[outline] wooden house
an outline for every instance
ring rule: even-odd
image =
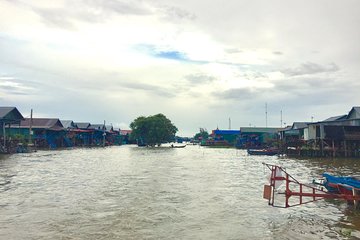
[[[125,144],[133,144],[137,143],[135,141],[131,141],[130,136],[132,132],[132,130],[125,130],[119,129],[119,134],[121,135],[122,141]]]
[[[92,137],[94,130],[92,129],[90,129],[91,124],[88,122],[74,122],[75,128],[76,129],[72,129],[72,133],[73,131],[75,135],[74,138],[74,146],[80,146],[84,147],[91,146],[92,144]]]
[[[78,129],[75,123],[71,120],[60,120],[63,126],[66,133],[65,134],[64,139],[63,146],[68,147],[74,147],[76,144],[76,139],[78,132],[79,131],[75,131]]]
[[[214,147],[234,147],[237,139],[241,131],[237,130],[224,130],[216,129],[211,131],[213,132],[210,134],[208,139],[203,139],[201,142],[201,146]]]
[[[121,145],[122,140],[121,139],[120,132],[118,131],[114,131],[114,129],[112,125],[97,124],[90,124],[89,129],[93,130],[92,137],[92,141],[93,145],[101,146],[116,145]]]
[[[307,124],[309,125],[304,129],[304,140],[307,142],[305,147],[307,151],[312,151],[311,156],[313,153],[317,156],[353,156],[355,157],[360,156],[360,107],[353,107],[348,114],[332,117],[322,121]]]
[[[9,128],[13,124],[19,124],[24,118],[21,113],[20,113],[16,107],[0,107],[0,128],[1,126],[0,135],[0,141],[1,139],[0,148],[0,153],[4,153],[9,151],[9,142],[7,139],[7,132],[8,132],[7,128]]]
[[[30,136],[31,139],[35,144],[38,148],[50,148],[54,149],[63,146],[63,139],[65,135],[65,130],[59,119],[55,118],[26,118],[19,123],[20,124],[15,124],[11,125],[10,130],[11,134],[19,134],[25,136]]]
[[[274,144],[277,140],[278,138],[278,132],[282,129],[278,128],[271,128],[251,127],[241,127],[240,130],[240,135],[237,141],[236,147],[239,148],[246,148],[261,147],[270,146]]]
[[[70,130],[73,129],[77,129],[77,125],[71,120],[60,120],[62,125],[63,125],[64,129]]]
[[[304,144],[307,132],[309,122],[295,122],[290,126],[285,128],[279,131],[281,143],[282,147],[298,147]]]
[[[90,129],[88,128],[92,125],[90,123],[86,122],[74,122],[74,124],[76,128],[85,130]]]

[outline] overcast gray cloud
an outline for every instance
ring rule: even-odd
[[[208,84],[216,80],[217,79],[213,76],[211,76],[203,74],[191,74],[186,76],[185,75],[185,79],[191,84],[196,84],[194,85],[203,84]]]
[[[122,82],[118,85],[122,88],[125,88],[130,89],[135,91],[134,95],[139,94],[138,90],[143,90],[145,94],[147,91],[148,93],[157,95],[161,97],[169,98],[174,97],[176,96],[174,92],[168,89],[161,87],[148,84],[139,83],[133,82]]]
[[[161,4],[157,4],[139,0],[134,1],[112,0],[103,1],[101,0],[80,0],[78,1],[64,1],[63,5],[54,8],[48,7],[42,7],[37,4],[31,4],[31,2],[17,1],[8,1],[14,4],[16,4],[20,6],[27,7],[32,10],[41,17],[42,21],[50,27],[56,27],[71,30],[77,30],[76,21],[79,21],[91,23],[99,23],[110,20],[112,18],[118,16],[143,16],[161,14],[157,17],[172,21],[175,20],[193,20],[197,17],[192,13],[178,7]]]
[[[255,98],[256,98],[258,94],[261,94],[261,92],[255,92],[250,90],[250,89],[245,88],[243,89],[231,89],[221,92],[214,92],[214,96],[218,97],[220,101],[221,100],[229,100],[243,101],[244,99]]]
[[[89,6],[93,8],[94,12],[99,10],[103,12],[104,13],[114,12],[118,14],[125,15],[147,15],[151,13],[150,9],[147,6],[145,1],[133,0],[135,1],[113,0],[109,0],[105,1],[99,0],[84,0],[84,4]]]
[[[16,106],[26,113],[32,108],[37,115],[93,122],[110,121],[125,129],[136,116],[154,114],[161,112],[170,117],[178,127],[181,135],[192,135],[200,126],[211,130],[218,126],[226,128],[230,116],[234,128],[245,126],[265,126],[264,105],[268,105],[268,125],[279,126],[280,110],[284,112],[285,122],[309,120],[312,115],[318,120],[346,113],[360,102],[358,94],[360,73],[360,46],[358,42],[360,35],[360,2],[353,0],[329,2],[325,0],[311,1],[249,1],[241,0],[185,1],[163,0],[146,1],[100,0],[17,1],[0,1],[0,93],[1,105]]]
[[[308,62],[300,65],[299,67],[282,70],[283,73],[289,76],[294,76],[310,74],[314,74],[328,72],[335,72],[339,70],[339,68],[335,63],[331,63],[327,65],[321,65],[314,63]]]
[[[99,23],[107,20],[117,15],[147,15],[152,14],[151,8],[143,1],[136,1],[106,0],[108,1],[95,0],[63,1],[63,4],[53,7],[47,5],[43,7],[35,1],[17,1],[8,1],[9,3],[30,9],[41,17],[42,21],[50,27],[55,27],[72,30],[77,29],[75,21],[82,21],[90,23]],[[171,11],[175,12],[177,11],[173,10]]]
[[[185,10],[178,7],[170,6],[165,5],[165,6],[160,7],[159,10],[163,12],[165,16],[165,19],[172,20],[194,20],[196,19],[196,15],[195,14]]]
[[[283,53],[279,51],[274,51],[273,54],[278,55],[283,55]]]
[[[70,14],[65,11],[61,9],[50,9],[38,8],[33,10],[42,18],[43,22],[51,27],[58,27],[73,30],[77,28],[74,25],[71,20]]]

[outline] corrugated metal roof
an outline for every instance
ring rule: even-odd
[[[360,107],[353,107],[350,111],[348,115],[347,114],[347,119],[355,119],[360,118]]]
[[[82,122],[75,122],[75,124],[74,122],[75,126],[81,129],[88,129],[91,124],[90,123]]]
[[[4,122],[8,122],[10,123],[16,121],[18,121],[24,119],[24,118],[20,112],[18,111],[16,107],[0,107],[0,121]]]
[[[104,124],[92,124],[87,128],[89,129],[104,130]]]
[[[75,128],[74,122],[71,120],[60,120],[62,125],[63,125],[63,127],[67,129],[70,128]]]
[[[302,129],[307,128],[307,127],[309,123],[310,122],[294,122],[292,126],[292,129]]]
[[[14,107],[0,107],[0,118],[2,118],[6,117],[6,115],[14,109],[16,108]]]
[[[324,120],[325,122],[332,121],[336,121],[344,119],[346,119],[347,115],[345,114],[346,115],[342,115],[331,117],[329,118]]]
[[[292,126],[287,126],[287,127],[280,130],[281,131],[288,131],[292,129]]]
[[[266,128],[250,127],[241,127],[240,130],[241,133],[276,133],[281,130],[284,130],[281,128]]]
[[[30,124],[33,129],[43,129],[60,130],[64,129],[59,119],[53,118],[33,118],[31,121],[31,118],[26,118],[20,122],[20,126],[13,126],[15,127],[26,128],[30,128]]]

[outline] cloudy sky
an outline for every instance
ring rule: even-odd
[[[209,0],[150,0],[59,0],[55,1],[39,0],[0,0],[0,106],[16,106],[26,118],[34,109],[34,117],[50,117],[79,122],[108,123],[126,130],[136,117],[163,113],[178,127],[180,136],[191,136],[202,127],[210,131],[215,128],[228,129],[230,118],[232,130],[250,126],[265,126],[280,127],[281,111],[284,125],[297,121],[320,121],[329,117],[348,113],[352,107],[360,105],[360,0],[286,0]],[[264,111],[267,104],[267,119]]]

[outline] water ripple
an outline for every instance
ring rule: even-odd
[[[321,239],[334,239],[343,237],[343,229],[351,229],[353,235],[359,234],[360,224],[360,217],[340,201],[322,201],[288,209],[270,208],[262,197],[263,184],[267,183],[268,171],[263,167],[262,162],[281,165],[291,174],[299,180],[307,183],[327,169],[331,168],[342,174],[359,172],[359,164],[351,160],[320,160],[292,159],[273,157],[249,156],[242,150],[201,148],[197,146],[188,146],[182,149],[160,148],[139,148],[132,146],[121,146],[102,149],[76,149],[69,151],[41,151],[30,154],[20,154],[0,159],[0,239]]]

